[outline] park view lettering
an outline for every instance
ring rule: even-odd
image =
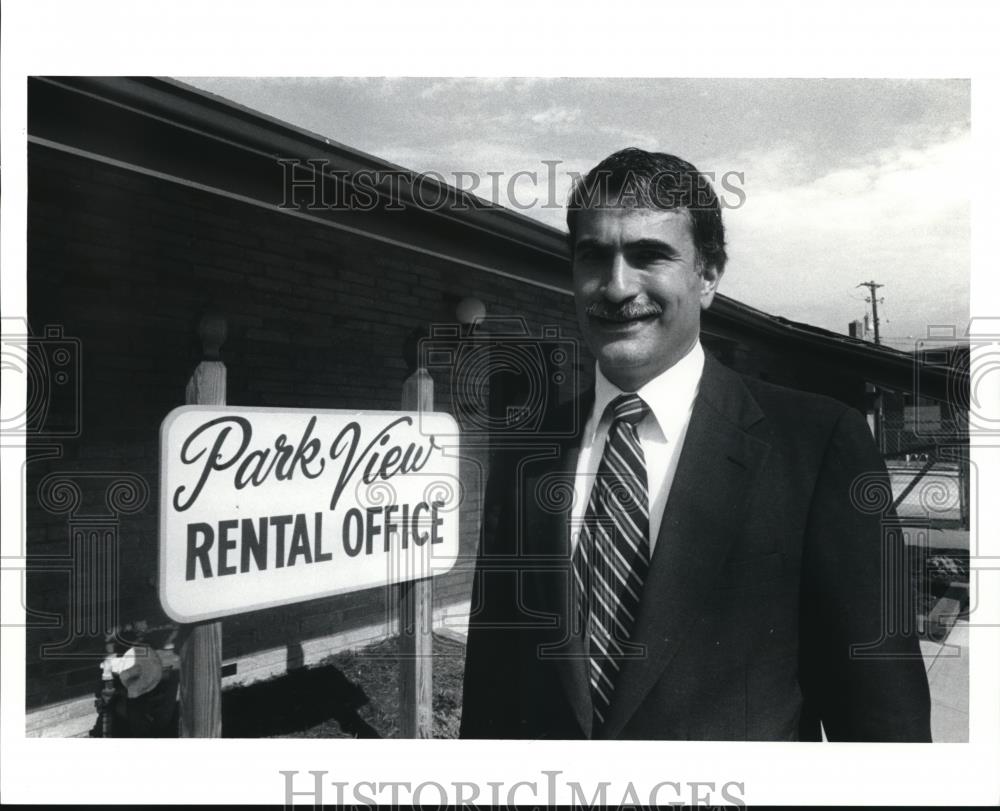
[[[319,438],[311,436],[317,421],[313,416],[296,444],[291,444],[285,434],[279,434],[272,446],[248,450],[253,437],[253,427],[245,417],[228,415],[207,421],[190,433],[180,449],[180,461],[186,465],[202,464],[197,481],[186,497],[187,485],[178,486],[173,495],[173,507],[180,513],[194,504],[212,475],[235,467],[233,483],[236,490],[263,485],[272,474],[277,481],[293,481],[297,472],[308,479],[316,479],[325,472],[327,459],[320,456],[322,444]],[[361,428],[357,422],[349,422],[330,443],[328,457],[332,460],[343,460],[330,499],[330,510],[335,509],[340,496],[360,466],[366,462],[361,478],[366,484],[423,469],[435,445],[433,435],[422,446],[411,442],[404,447],[392,443],[392,429],[399,425],[411,426],[413,418],[405,416],[394,420],[381,429],[360,452]],[[236,442],[228,441],[235,430]]]

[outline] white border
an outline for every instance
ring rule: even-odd
[[[890,2],[844,0],[824,5],[793,2],[686,4],[509,2],[502,5],[391,2],[358,4],[234,2],[152,4],[26,0],[6,3],[0,46],[0,96],[3,100],[2,293],[4,316],[25,313],[25,77],[32,74],[185,75],[557,75],[815,77],[972,77],[976,190],[973,206],[973,314],[992,317],[1000,297],[993,238],[1000,213],[996,200],[998,125],[994,5],[970,0]],[[5,627],[2,636],[2,793],[6,802],[282,802],[284,785],[277,770],[326,770],[330,780],[507,781],[541,779],[540,769],[556,769],[588,785],[605,778],[622,790],[629,779],[646,786],[664,780],[744,781],[747,803],[994,804],[1000,794],[1000,731],[998,629],[974,627],[970,631],[971,671],[970,743],[929,746],[776,744],[333,741],[148,741],[24,740],[24,632]],[[22,451],[3,449],[2,521],[4,557],[20,555],[21,487]],[[996,448],[974,448],[981,493],[1000,492]],[[980,553],[998,555],[996,509],[990,502],[979,516]],[[997,621],[998,575],[980,575],[981,616]],[[4,387],[3,398],[24,399],[16,385]]]

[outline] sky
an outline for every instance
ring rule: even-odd
[[[179,78],[190,84],[408,169],[440,173],[450,182],[565,231],[565,202],[574,172],[584,173],[609,153],[629,145],[679,155],[713,176],[723,202],[730,260],[720,292],[767,312],[846,334],[848,322],[865,316],[867,291],[857,284],[877,281],[882,342],[903,350],[927,334],[928,326],[954,325],[962,335],[969,319],[971,159],[970,86],[968,80],[796,79],[275,78]]]

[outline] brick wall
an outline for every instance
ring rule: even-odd
[[[70,524],[88,526],[85,516],[107,516],[106,491],[116,473],[134,474],[148,485],[149,501],[138,511],[95,520],[116,534],[119,571],[117,593],[119,624],[165,625],[156,592],[157,556],[158,428],[166,413],[183,402],[184,385],[200,355],[194,329],[206,305],[218,306],[228,318],[229,336],[222,351],[228,370],[228,402],[233,405],[397,409],[406,368],[401,356],[404,340],[414,328],[452,319],[456,301],[467,295],[482,299],[490,315],[522,315],[536,336],[542,325],[557,324],[565,336],[578,337],[570,297],[248,204],[32,145],[29,154],[28,316],[36,334],[48,325],[61,326],[65,337],[79,339],[80,436],[53,444],[40,437],[30,442],[25,484],[27,551],[31,557],[68,555]],[[99,687],[98,659],[103,649],[103,631],[76,638],[67,648],[42,656],[41,646],[67,638],[72,589],[68,572],[36,572],[28,575],[27,707],[89,694]],[[374,590],[254,613],[223,621],[225,660],[376,622],[386,616],[385,589]],[[435,584],[435,603],[445,604],[468,598],[477,534],[482,450],[461,463],[467,491],[461,520],[465,561]],[[65,474],[79,489],[81,501],[70,515],[64,504],[38,493],[50,474]],[[437,408],[451,410],[450,375],[435,373]],[[59,457],[46,456],[46,448],[58,449]]]

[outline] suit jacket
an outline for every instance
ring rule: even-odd
[[[708,356],[685,442],[666,505],[632,638],[644,655],[623,662],[605,724],[595,737],[641,739],[820,740],[820,721],[830,741],[930,741],[929,693],[914,624],[914,609],[901,536],[893,530],[892,500],[884,465],[861,414],[832,399],[742,378]],[[464,689],[463,738],[594,738],[585,642],[577,621],[570,563],[569,519],[579,436],[592,404],[592,390],[561,413],[576,430],[562,441],[540,440],[498,454],[500,463],[488,484],[484,536],[475,578]]]

